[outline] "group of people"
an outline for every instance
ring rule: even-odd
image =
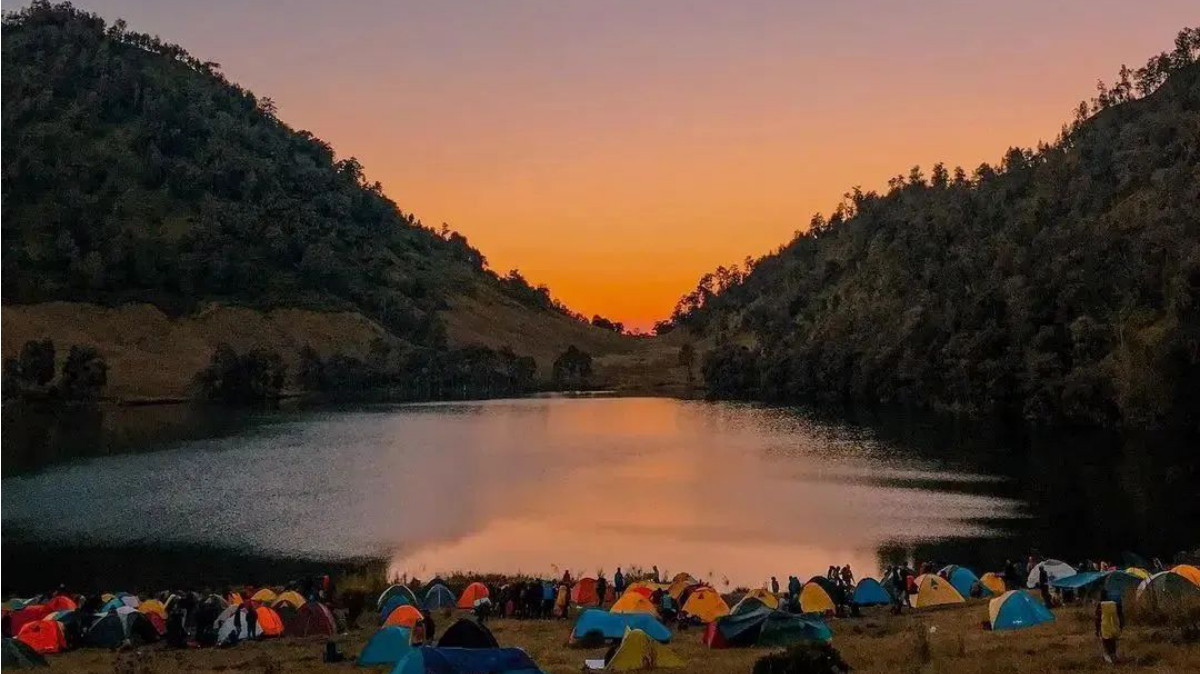
[[[494,616],[518,619],[569,619],[571,615],[572,591],[579,581],[571,576],[570,570],[566,570],[558,581],[534,578],[518,580],[498,586],[494,584],[488,584],[489,596],[474,606],[473,612],[481,623]],[[611,584],[603,572],[599,572],[595,580],[595,607],[603,607],[609,596],[620,597],[627,589],[630,578],[617,566]],[[673,597],[661,590],[655,590],[650,597],[666,621],[672,619],[676,613]],[[645,579],[655,583],[661,583],[661,575],[656,565]]]

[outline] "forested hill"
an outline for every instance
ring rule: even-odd
[[[1122,69],[1118,82],[1084,105],[1054,144],[1009,151],[998,166],[982,165],[971,173],[938,165],[928,174],[917,168],[892,180],[886,193],[851,191],[830,217],[814,216],[811,228],[777,251],[742,269],[720,269],[682,299],[673,321],[707,336],[715,346],[704,358],[703,369],[710,395],[778,400],[881,401],[979,413],[1010,413],[1036,423],[1143,427],[1166,425],[1196,429],[1200,413],[1200,64],[1200,28],[1181,32],[1174,51],[1155,57],[1141,70]]]
[[[3,26],[3,300],[6,307],[5,356],[16,353],[8,335],[78,338],[98,346],[112,363],[131,342],[168,341],[149,350],[182,349],[180,335],[154,334],[99,335],[142,326],[162,314],[141,312],[129,326],[130,306],[151,306],[180,323],[214,306],[274,313],[255,323],[245,312],[222,318],[227,328],[215,336],[210,323],[190,333],[209,357],[214,341],[239,338],[246,348],[264,345],[238,326],[256,325],[281,337],[270,345],[288,361],[311,337],[326,357],[338,349],[338,332],[388,346],[390,370],[400,361],[423,378],[435,371],[513,370],[525,378],[529,366],[503,354],[467,353],[468,364],[447,357],[447,326],[441,315],[459,298],[502,298],[509,313],[528,310],[526,320],[563,328],[566,338],[538,336],[559,351],[591,328],[574,329],[575,321],[551,301],[548,289],[531,287],[518,273],[500,277],[487,270],[484,257],[453,230],[425,228],[388,198],[354,158],[338,159],[329,144],[280,120],[273,103],[228,81],[215,63],[201,62],[177,46],[63,4],[35,2],[30,8],[5,15]],[[280,314],[281,309],[314,311],[331,318],[317,327],[309,314]],[[165,360],[141,360],[138,368],[163,368]],[[369,354],[379,360],[379,344],[373,344]],[[350,349],[366,359],[365,345]],[[45,312],[29,311],[29,305],[50,307]],[[66,311],[61,301],[82,307]]]

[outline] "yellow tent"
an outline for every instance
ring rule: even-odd
[[[684,667],[684,661],[666,646],[655,641],[640,629],[629,630],[627,629],[620,645],[603,669],[607,671],[628,671],[646,669]]]
[[[104,604],[110,601],[116,596],[110,593],[103,593],[101,596],[101,600]]]
[[[272,603],[273,607],[285,602],[289,604],[294,608],[299,608],[306,603],[305,599],[298,592],[292,591],[287,591],[278,595]]]
[[[267,588],[264,588],[259,590],[252,595],[251,600],[267,604],[269,604],[274,601],[277,597],[276,593]]]
[[[918,608],[957,603],[964,603],[964,599],[949,581],[934,574],[924,574],[916,579],[917,592],[912,601],[912,607]]]
[[[1006,584],[1002,577],[993,572],[987,572],[980,579],[981,584],[997,596],[1004,594],[1007,590]]]
[[[696,579],[686,572],[679,572],[673,576],[672,580],[672,584],[676,583],[682,580],[686,580],[693,584],[697,582]]]
[[[1172,568],[1171,571],[1183,576],[1198,586],[1200,586],[1200,569],[1195,566],[1187,564],[1181,564]]]
[[[141,613],[152,613],[156,614],[165,621],[167,614],[165,605],[157,599],[148,599],[148,600],[141,602],[137,608]]]
[[[238,605],[242,604],[244,600],[240,593],[233,591],[225,598],[228,604]]]
[[[803,586],[800,595],[800,600],[801,610],[806,613],[815,613],[836,612],[836,606],[832,598],[820,584],[815,582],[809,581]]]
[[[625,592],[608,610],[612,613],[643,613],[651,615],[658,616],[657,610],[651,601],[641,594],[636,592]]]
[[[665,586],[662,585],[649,580],[639,580],[628,585],[625,591],[626,592],[633,590],[644,588],[652,592]]]
[[[749,591],[745,596],[754,598],[759,600],[769,608],[773,609],[778,608],[779,602],[776,596],[764,588],[757,588]]]
[[[1151,574],[1147,570],[1137,567],[1130,567],[1125,569],[1125,572],[1138,577],[1142,579],[1148,579]]]
[[[730,613],[729,607],[716,590],[706,586],[694,589],[682,607],[683,612],[706,623],[711,622]]]

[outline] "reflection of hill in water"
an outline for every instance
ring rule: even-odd
[[[16,530],[46,543],[216,546],[255,555],[340,559],[359,556],[389,557],[394,567],[423,577],[440,570],[545,571],[551,564],[590,571],[635,563],[714,573],[749,582],[765,573],[816,572],[835,562],[870,569],[881,558],[901,552],[926,559],[993,565],[1036,546],[1059,557],[1116,555],[1125,547],[1160,556],[1187,544],[1186,518],[1162,515],[1197,511],[1179,496],[1196,483],[1195,464],[1163,457],[1172,447],[1158,439],[1111,446],[1087,437],[1078,451],[1061,441],[1008,439],[992,431],[872,418],[867,426],[795,411],[737,404],[622,398],[586,400],[528,400],[430,404],[350,410],[222,416],[181,407],[106,413],[74,428],[33,437],[38,442],[60,443],[49,455],[60,460],[73,452],[64,438],[100,437],[82,456],[136,452],[49,467],[41,472],[3,480],[3,514],[8,543]],[[39,455],[33,443],[13,447],[6,417],[5,467]]]

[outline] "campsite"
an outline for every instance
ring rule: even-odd
[[[257,638],[230,641],[229,618],[240,606],[234,602],[218,619],[221,648],[171,648],[154,634],[177,597],[162,601],[113,594],[104,607],[115,622],[110,630],[102,616],[71,648],[61,642],[61,621],[75,603],[63,594],[49,601],[43,619],[20,623],[20,642],[43,654],[53,670],[100,674],[113,671],[158,672],[409,672],[469,672],[471,658],[488,657],[498,672],[565,674],[580,671],[588,663],[605,671],[749,672],[763,656],[797,644],[815,647],[830,643],[840,658],[856,672],[948,672],[1109,671],[1099,654],[1091,620],[1096,599],[1121,597],[1128,616],[1120,647],[1122,666],[1148,672],[1186,672],[1200,664],[1200,646],[1193,632],[1200,614],[1200,587],[1188,578],[1200,575],[1194,566],[1152,575],[1140,569],[1080,572],[1054,579],[1055,607],[1047,609],[1033,590],[1008,590],[995,596],[977,580],[964,598],[950,581],[960,567],[948,566],[913,583],[912,605],[935,605],[891,613],[890,587],[864,578],[846,596],[859,605],[849,616],[843,608],[824,610],[826,577],[809,579],[799,597],[800,614],[784,611],[791,597],[760,588],[724,596],[680,573],[670,583],[632,582],[618,598],[611,592],[603,607],[570,605],[568,617],[485,617],[481,624],[478,606],[501,593],[493,576],[487,585],[457,577],[416,587],[392,584],[375,596],[353,625],[346,625],[318,600],[305,600],[298,591],[261,589],[246,597],[229,595],[258,607]],[[656,600],[674,589],[681,609],[697,611],[669,624],[641,590],[653,587]],[[1140,577],[1138,586],[1113,589],[1102,581],[1116,573]],[[12,624],[20,599],[5,602],[6,624]],[[346,658],[343,662],[325,662],[329,643]],[[5,669],[20,664],[8,654],[10,639],[6,639]],[[59,640],[43,636],[42,625],[53,625]],[[571,587],[593,587],[594,578],[580,578]],[[425,633],[425,617],[436,622],[433,633]],[[338,579],[353,588],[363,577]],[[143,635],[130,616],[138,616],[147,632]]]

